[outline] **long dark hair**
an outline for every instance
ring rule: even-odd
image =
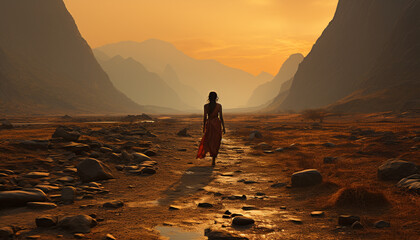
[[[214,113],[213,112],[216,106],[216,103],[218,99],[217,93],[213,91],[211,92],[210,92],[208,97],[209,105],[209,109],[208,114]]]

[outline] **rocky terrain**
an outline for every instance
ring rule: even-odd
[[[329,117],[320,125],[296,115],[225,115],[228,133],[224,137],[216,167],[211,167],[211,159],[195,160],[196,151],[201,135],[201,116],[167,116],[85,117],[11,118],[0,122],[0,239],[281,239],[416,239],[419,235],[419,147],[420,133],[418,119],[389,114]]]

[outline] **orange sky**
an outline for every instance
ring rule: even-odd
[[[289,55],[299,52],[305,55],[309,52],[313,44],[333,17],[338,0],[64,0],[68,9],[73,16],[83,36],[93,48],[106,44],[126,40],[139,41],[154,38],[172,42],[178,49],[195,58],[202,59],[215,59],[226,65],[244,70],[253,74],[259,74],[262,70],[275,75],[280,66]]]

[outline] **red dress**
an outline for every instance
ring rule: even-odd
[[[217,157],[219,150],[221,142],[222,136],[222,132],[221,121],[218,116],[219,110],[220,105],[216,105],[216,106],[212,113],[208,117],[206,124],[204,135],[202,138],[198,151],[197,158],[205,158],[207,152],[209,152],[211,157]]]

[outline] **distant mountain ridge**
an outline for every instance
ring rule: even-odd
[[[278,110],[300,110],[312,108],[326,107],[338,111],[369,112],[375,111],[402,110],[409,106],[419,108],[419,83],[420,79],[419,52],[420,33],[419,12],[419,1],[413,0],[368,0],[362,1],[340,0],[334,17],[299,67],[295,75],[290,91],[285,99],[280,102],[273,102],[278,106]]]
[[[303,61],[304,57],[302,54],[298,53],[297,54],[293,54],[283,63],[275,77],[269,81],[262,84],[257,87],[253,92],[251,96],[248,101],[248,106],[258,106],[264,104],[276,97],[277,94],[279,94],[279,90],[283,83],[287,81],[292,78],[295,74],[298,68],[299,64]]]
[[[181,82],[195,89],[199,93],[202,100],[196,103],[196,99],[190,98],[185,99],[188,103],[197,108],[201,109],[203,104],[207,100],[207,96],[210,91],[215,91],[219,94],[220,100],[226,107],[236,107],[245,105],[252,91],[257,85],[261,84],[255,76],[244,71],[226,66],[214,60],[198,60],[188,56],[180,51],[173,45],[164,41],[153,39],[140,42],[122,42],[106,45],[95,49],[103,52],[111,57],[116,55],[120,55],[124,57],[131,57],[145,66],[149,71],[161,74],[168,64],[172,67],[177,74]]]
[[[80,34],[72,17],[66,8],[62,0],[45,0],[41,1],[23,0],[18,1],[10,0],[0,1],[0,113],[4,114],[75,113],[135,113],[143,109],[116,89],[95,59],[89,46]]]
[[[137,103],[145,105],[153,105],[181,110],[192,109],[185,104],[171,87],[155,73],[149,72],[143,65],[132,58],[124,58],[118,55],[108,60],[98,60],[100,64],[108,75],[115,86],[121,91]],[[102,55],[102,59],[106,57]]]

